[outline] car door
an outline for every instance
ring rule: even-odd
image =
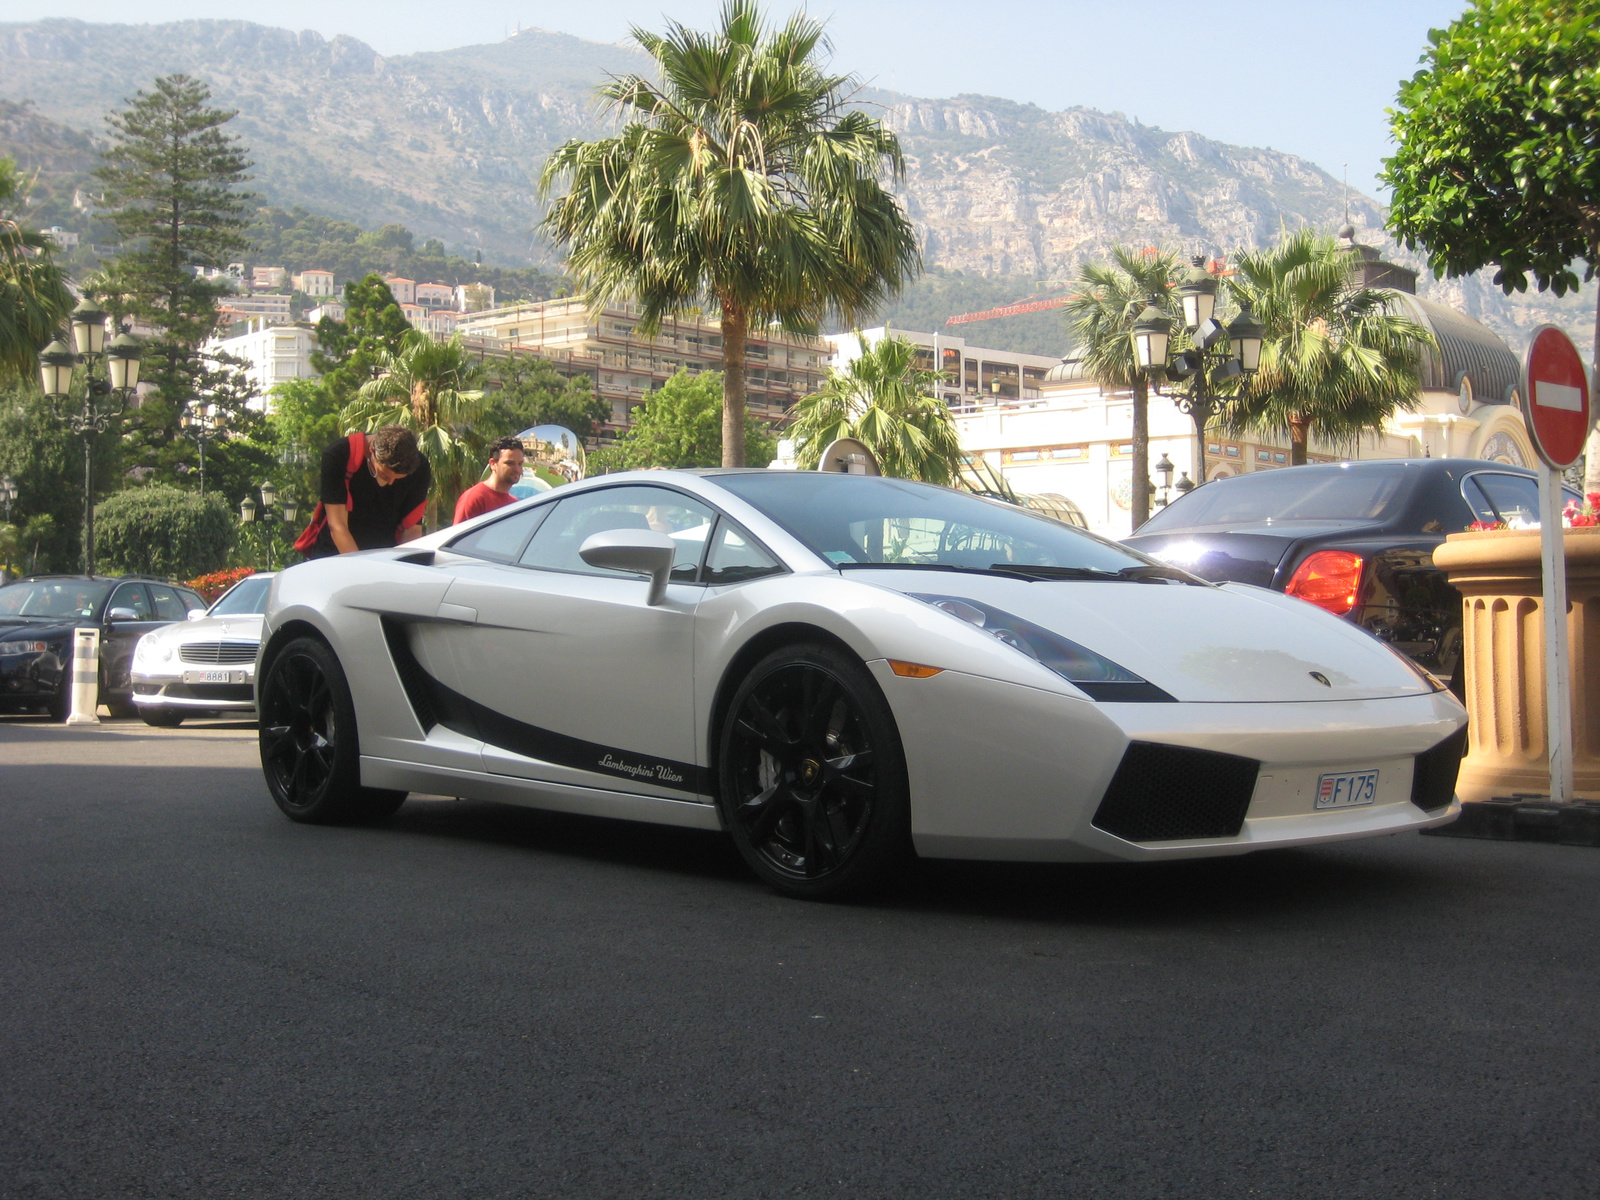
[[[131,690],[130,670],[134,647],[140,637],[168,622],[160,619],[144,583],[128,581],[118,585],[109,598],[101,643],[102,690],[123,694]]]
[[[674,489],[651,485],[620,485],[575,493],[556,502],[516,558],[502,545],[499,560],[459,561],[445,568],[454,578],[429,637],[437,649],[432,661],[451,676],[449,687],[463,699],[462,712],[478,729],[486,770],[496,773],[680,799],[708,793],[704,771],[694,762],[694,613],[702,593],[697,574],[715,512],[700,500]],[[664,600],[650,606],[644,578],[588,566],[577,552],[588,536],[614,529],[651,529],[669,534],[680,548]],[[479,554],[495,536],[487,526],[451,549]]]

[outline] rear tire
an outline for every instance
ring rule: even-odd
[[[296,822],[320,824],[381,819],[392,815],[406,799],[406,793],[360,786],[359,738],[353,701],[344,672],[331,648],[318,639],[303,636],[281,647],[266,667],[262,686],[258,741],[267,786],[279,808]]]
[[[721,731],[718,759],[718,805],[725,824],[749,867],[775,890],[798,899],[835,900],[858,896],[884,885],[911,853],[909,791],[903,752],[892,713],[871,675],[855,658],[827,645],[811,644],[784,648],[759,661],[733,695]]]
[[[151,706],[140,708],[140,714],[146,724],[158,728],[175,728],[181,726],[187,714],[181,710]]]

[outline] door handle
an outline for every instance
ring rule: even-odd
[[[467,606],[445,602],[441,602],[436,613],[436,620],[458,623],[473,624],[477,622],[477,610]]]

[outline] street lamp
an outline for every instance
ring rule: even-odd
[[[18,494],[18,490],[12,478],[8,475],[0,475],[0,505],[3,505],[4,513],[3,519],[6,523],[10,522],[12,505]]]
[[[1245,307],[1226,328],[1215,318],[1219,283],[1207,268],[1205,255],[1197,255],[1176,290],[1183,308],[1185,328],[1193,345],[1167,362],[1171,321],[1158,309],[1159,298],[1154,296],[1133,326],[1131,334],[1139,367],[1153,377],[1164,374],[1175,382],[1189,381],[1187,392],[1174,398],[1180,410],[1190,416],[1194,424],[1196,444],[1195,463],[1199,483],[1205,483],[1205,429],[1227,400],[1213,390],[1230,379],[1253,374],[1258,368],[1265,329]],[[1184,492],[1188,476],[1176,486]]]
[[[44,393],[55,404],[69,395],[75,370],[81,361],[87,368],[81,411],[57,414],[84,440],[85,464],[84,505],[84,573],[94,575],[95,557],[93,514],[93,481],[94,441],[124,412],[138,385],[142,344],[125,329],[106,347],[107,313],[86,297],[71,311],[71,325],[75,351],[59,339],[53,340],[39,356],[41,380]],[[98,359],[106,358],[106,378],[101,378],[96,368]]]
[[[265,481],[259,485],[261,503],[259,508],[253,496],[247,493],[240,503],[240,522],[243,527],[259,530],[251,536],[259,549],[264,549],[267,570],[274,570],[276,543],[279,532],[273,509],[278,506],[279,493],[272,481]],[[298,515],[298,503],[292,492],[285,489],[280,510],[282,523],[293,525]]]
[[[184,407],[180,422],[196,441],[199,452],[199,481],[201,495],[205,493],[205,458],[207,441],[223,431],[224,425],[223,417],[212,404],[194,400]]]
[[[1155,466],[1155,471],[1161,476],[1160,495],[1159,504],[1164,507],[1169,503],[1169,498],[1175,467],[1164,450]]]

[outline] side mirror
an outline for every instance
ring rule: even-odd
[[[208,614],[208,610],[204,609],[191,609],[186,614],[186,621],[196,621],[205,619]]]
[[[110,610],[107,619],[112,622],[121,621],[135,621],[139,619],[134,609],[123,607],[115,607]]]
[[[668,536],[648,530],[616,529],[597,533],[587,538],[578,551],[580,556],[590,566],[650,576],[650,586],[647,603],[654,606],[662,601],[677,549],[676,543]]]

